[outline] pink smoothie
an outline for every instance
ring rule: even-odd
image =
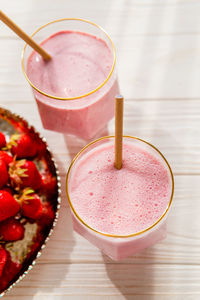
[[[106,79],[111,71],[113,63],[113,54],[106,42],[96,36],[80,32],[70,31],[61,31],[54,34],[42,42],[42,46],[51,54],[52,58],[49,62],[45,62],[38,53],[33,52],[29,58],[27,65],[27,75],[32,84],[45,93],[53,96],[65,98],[76,97],[89,93],[99,87]],[[112,118],[114,111],[114,98],[118,91],[118,86],[116,76],[114,73],[103,87],[91,95],[75,100],[62,101],[53,99],[42,94],[34,90],[34,91],[44,128],[66,133],[70,133],[88,139],[95,135]]]
[[[141,231],[151,226],[161,217],[168,207],[171,195],[172,186],[169,171],[160,159],[143,149],[130,142],[124,142],[123,149],[123,166],[121,170],[114,169],[114,148],[113,144],[101,145],[90,151],[81,158],[73,171],[72,179],[70,185],[70,198],[76,212],[84,222],[96,230],[103,233],[118,235],[130,235]]]

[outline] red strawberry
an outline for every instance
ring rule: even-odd
[[[0,160],[3,160],[7,166],[8,164],[9,166],[9,162],[10,164],[13,160],[12,156],[10,155],[5,151],[0,151]]]
[[[20,210],[20,206],[18,202],[14,199],[12,195],[6,191],[0,190],[0,221],[2,221],[12,216],[15,216],[18,212]]]
[[[15,128],[16,132],[18,132],[23,133],[28,132],[27,124],[26,121],[22,120],[18,121],[20,120],[16,120],[12,119],[10,121],[13,127]]]
[[[31,136],[25,133],[21,133],[23,134],[14,134],[12,135],[9,143],[8,142],[8,147],[11,151],[12,154],[17,156],[17,158],[31,158],[37,155],[37,145],[35,141]]]
[[[0,278],[2,274],[3,273],[4,267],[6,263],[7,259],[7,252],[0,244]]]
[[[57,183],[55,176],[54,178],[51,173],[47,173],[44,175],[42,175],[42,183],[41,187],[42,191],[43,191],[47,194],[49,195],[53,195],[56,191]]]
[[[1,131],[0,134],[0,148],[7,146],[6,145],[6,141],[5,136]]]
[[[41,200],[38,194],[35,193],[34,190],[30,189],[31,188],[27,188],[25,189],[24,189],[23,193],[19,200],[21,201],[21,208],[23,216],[33,219],[37,219],[40,218],[43,208]]]
[[[24,227],[19,221],[14,219],[15,218],[10,218],[6,220],[5,220],[0,223],[0,239],[4,240],[5,241],[15,241],[23,239],[24,235]]]
[[[43,207],[42,214],[39,220],[38,219],[38,224],[43,225],[41,226],[45,225],[48,226],[53,222],[55,215],[55,213],[52,207],[49,203],[45,203],[44,205],[43,203]]]
[[[9,176],[8,174],[7,167],[4,161],[0,160],[0,188],[1,188],[8,183]]]
[[[46,150],[46,146],[45,142],[44,142],[38,138],[37,141],[36,148],[37,146],[37,154],[40,158],[41,157],[45,154]]]
[[[6,186],[2,188],[2,191],[6,191],[12,195],[14,194],[13,189],[12,191],[11,187]]]
[[[41,176],[34,162],[27,160],[23,160],[13,161],[9,166],[9,171],[11,182],[12,185],[18,188],[22,188],[29,187],[33,188],[35,190],[39,189],[41,185]]]
[[[6,250],[7,254],[7,259],[0,282],[0,291],[2,291],[6,289],[17,274],[18,273],[19,273],[23,265],[17,262],[13,262],[11,259],[10,253],[7,251]]]

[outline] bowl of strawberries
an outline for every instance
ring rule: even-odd
[[[27,272],[41,253],[41,251],[52,232],[58,217],[58,212],[60,205],[60,180],[56,165],[45,141],[35,129],[19,116],[14,114],[7,110],[0,108],[0,296],[4,295],[14,284],[24,277]]]

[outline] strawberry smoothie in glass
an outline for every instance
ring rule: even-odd
[[[121,169],[119,170],[114,167],[114,137],[103,137],[89,144],[78,153],[72,162],[67,174],[66,187],[68,199],[71,210],[74,230],[94,244],[110,257],[115,260],[119,260],[144,249],[163,239],[166,235],[166,220],[173,196],[174,186],[173,174],[168,163],[162,154],[152,145],[140,139],[127,136],[123,136],[123,164]]]
[[[115,65],[116,56],[113,43],[107,33],[100,27],[92,22],[80,19],[60,19],[47,24],[41,27],[33,33],[32,37],[52,56],[51,60],[45,61],[39,54],[34,51],[26,44],[22,54],[22,67],[26,78],[32,87],[44,129],[75,135],[84,139],[89,139],[93,137],[103,129],[114,114],[114,100],[115,96],[119,91]]]

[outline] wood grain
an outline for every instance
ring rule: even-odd
[[[173,204],[168,220],[168,234],[166,239],[156,245],[120,262],[113,262],[85,239],[73,232],[70,213],[65,193],[65,180],[66,172],[73,157],[87,142],[73,137],[49,131],[43,129],[31,90],[23,75],[20,64],[20,57],[24,42],[20,40],[4,25],[0,23],[0,105],[21,115],[37,128],[46,139],[53,152],[60,171],[62,183],[62,203],[58,223],[53,234],[36,265],[23,281],[4,297],[8,300],[41,300],[86,299],[175,300],[200,300],[200,224],[199,220],[200,202],[200,90],[199,80],[200,60],[200,0],[106,0],[96,1],[88,0],[60,1],[48,0],[13,1],[1,0],[1,9],[11,17],[29,34],[45,23],[62,17],[79,17],[91,20],[105,28],[113,40],[117,51],[117,68],[121,92],[125,98],[124,111],[124,134],[141,137],[158,147],[168,160],[175,175],[175,192]],[[101,135],[114,134],[114,120],[111,120]]]
[[[62,265],[58,264],[48,265],[40,265],[39,263],[17,287],[7,295],[6,299],[10,300],[14,298],[15,300],[24,299],[29,300],[35,293],[35,297],[42,300],[50,297],[57,300],[66,299],[148,299],[152,300],[165,299],[198,299],[200,292],[199,282],[200,266],[195,266],[181,265],[175,267],[170,265],[144,264],[140,265],[130,264],[91,264],[86,267],[82,264],[78,264]],[[48,278],[45,277],[48,273]]]
[[[59,0],[59,5],[53,0],[43,0],[43,4],[39,6],[40,0],[29,0],[29,4],[26,4],[24,0],[20,0],[19,5],[16,1],[11,0],[12,5],[8,5],[7,0],[1,0],[1,9],[8,13],[15,18],[17,23],[22,27],[30,34],[36,29],[36,26],[40,26],[54,19],[77,16],[95,21],[100,24],[113,35],[118,34],[131,36],[132,35],[177,35],[186,34],[191,35],[200,33],[199,16],[200,4],[198,0],[165,0],[164,2],[159,0],[133,0],[129,1],[117,0],[103,0],[99,1],[85,0],[84,1],[76,0],[70,3],[64,0]],[[1,36],[6,37],[15,38],[13,34],[7,29],[4,26],[1,30]]]
[[[158,147],[168,160],[175,174],[200,174],[200,139],[197,138],[200,134],[200,100],[161,100],[146,100],[126,99],[124,107],[124,134],[136,136],[148,141]],[[32,95],[29,102],[18,102],[16,106],[14,101],[10,102],[4,101],[0,102],[2,106],[22,115],[29,120],[30,124],[34,125],[47,140],[52,150],[59,165],[61,174],[66,174],[67,169],[71,160],[80,149],[87,144],[87,141],[80,140],[74,137],[67,136],[62,134],[49,131],[43,129],[40,120],[36,105]],[[108,129],[103,131],[101,135],[114,134],[114,118],[109,124]]]

